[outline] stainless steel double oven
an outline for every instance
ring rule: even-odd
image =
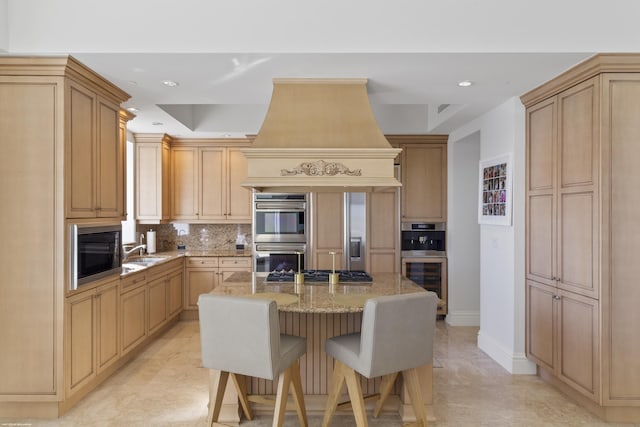
[[[253,237],[254,271],[259,272],[286,271],[302,269],[306,268],[308,228],[308,205],[307,194],[303,193],[296,194],[282,193],[254,193],[253,210]]]

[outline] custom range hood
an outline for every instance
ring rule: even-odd
[[[272,99],[264,121],[251,147],[242,150],[248,161],[248,176],[242,185],[266,192],[325,191],[372,191],[401,185],[394,175],[394,159],[401,150],[392,148],[378,127],[370,106],[366,89],[367,79],[274,79]]]

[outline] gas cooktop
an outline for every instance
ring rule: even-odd
[[[370,275],[364,271],[352,270],[335,270],[339,275],[339,283],[369,283],[373,281]],[[330,270],[303,270],[302,273],[304,274],[305,282],[316,283],[328,283],[329,275],[332,271]],[[276,271],[269,273],[266,279],[267,282],[294,282],[294,271],[282,271]]]

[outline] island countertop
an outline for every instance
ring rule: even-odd
[[[236,272],[211,291],[212,294],[219,294],[241,296],[249,296],[275,300],[280,312],[305,313],[355,313],[362,312],[366,300],[377,296],[423,292],[424,289],[400,274],[388,273],[377,273],[371,274],[373,281],[369,283],[340,283],[332,287],[327,283],[312,283],[308,282],[302,285],[283,282],[265,282],[267,273]]]

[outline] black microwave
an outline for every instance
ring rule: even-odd
[[[69,258],[70,262],[69,271],[70,282],[69,289],[76,290],[80,286],[90,283],[98,279],[112,275],[117,275],[121,274],[122,254],[122,229],[121,225],[99,226],[93,226],[81,224],[71,224],[69,238]]]

